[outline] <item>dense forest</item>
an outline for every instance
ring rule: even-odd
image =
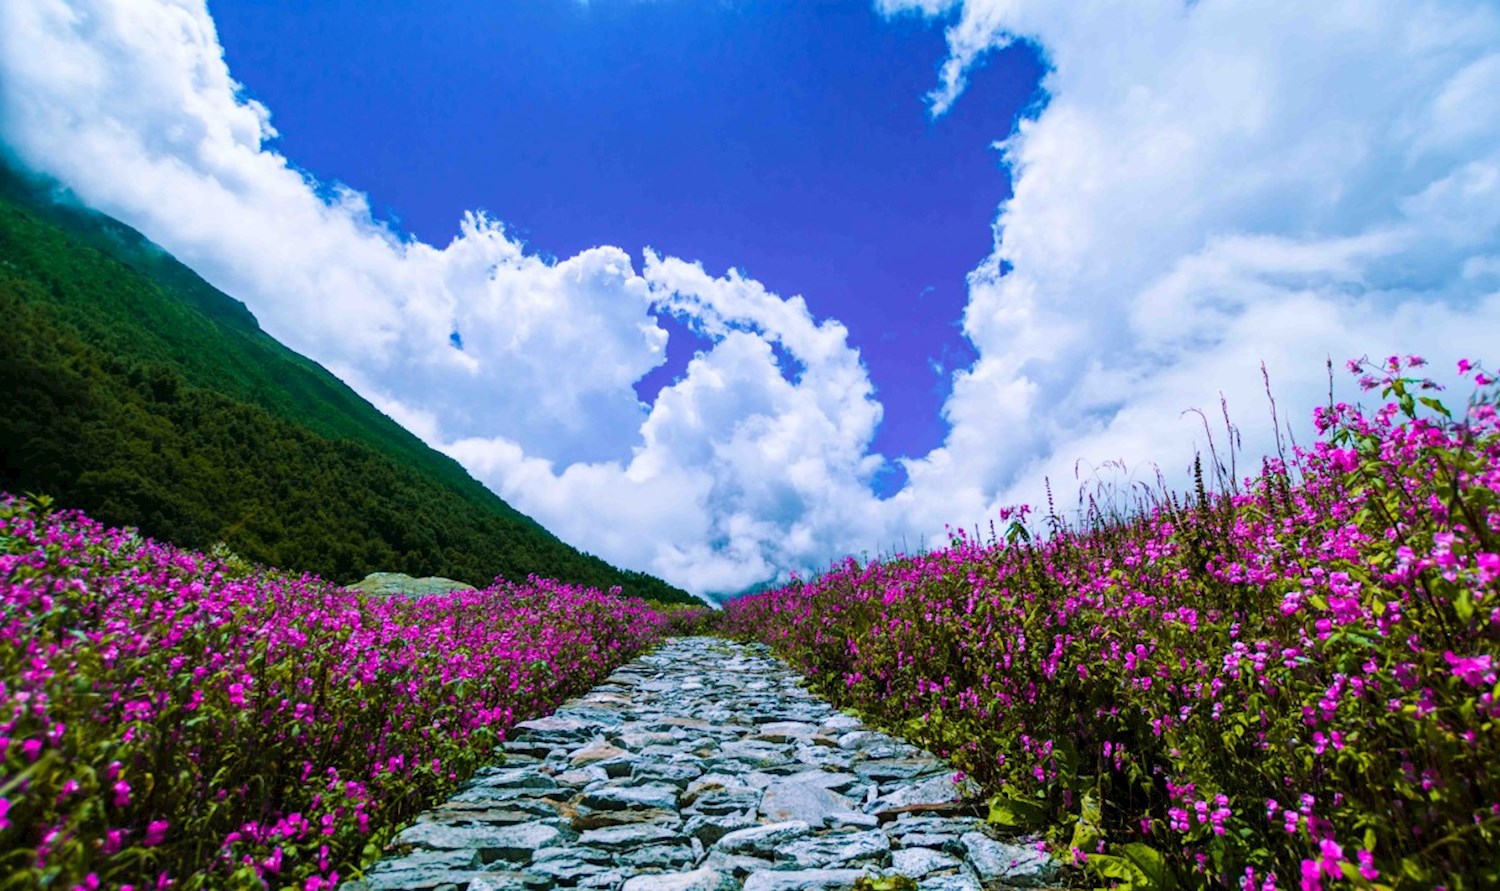
[[[621,570],[568,546],[473,479],[455,461],[429,448],[318,365],[267,336],[244,305],[220,292],[138,233],[109,217],[52,199],[50,190],[0,163],[0,372],[0,489],[46,493],[107,523],[137,526],[145,534],[197,549],[220,542],[249,559],[346,583],[378,570],[445,576],[484,586],[498,574],[515,580],[534,574],[605,588],[617,585],[630,595],[663,602],[698,602],[694,597],[648,574]]]

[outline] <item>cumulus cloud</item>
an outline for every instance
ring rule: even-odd
[[[908,465],[912,485],[896,497],[910,516],[935,518],[929,506],[947,492],[976,516],[1009,501],[1037,501],[1044,476],[1071,486],[1076,468],[1117,460],[1144,471],[1153,460],[1177,480],[1205,439],[1195,407],[1217,414],[1221,395],[1227,399],[1252,460],[1274,447],[1258,365],[1266,361],[1283,412],[1300,419],[1327,395],[1323,359],[1415,352],[1450,363],[1461,355],[1486,356],[1500,327],[1500,282],[1492,261],[1500,247],[1500,109],[1491,98],[1500,86],[1500,10],[1483,2],[1390,4],[1351,2],[1291,5],[1253,0],[1060,4],[1022,0],[880,0],[885,13],[949,14],[948,54],[929,102],[938,117],[957,101],[986,54],[1020,40],[1037,46],[1047,61],[1046,106],[996,142],[1013,177],[1013,198],[999,207],[994,253],[970,277],[964,328],[980,357],[957,375],[945,412],[952,429],[943,447]]]
[[[736,274],[716,279],[697,266],[646,252],[641,272],[623,249],[604,245],[554,263],[529,253],[494,220],[469,213],[451,243],[440,247],[406,239],[373,217],[364,194],[317,181],[275,151],[270,112],[243,93],[226,66],[211,17],[201,0],[29,0],[0,9],[0,136],[23,162],[60,180],[85,202],[133,224],[226,291],[246,301],[272,335],[328,367],[400,423],[462,460],[472,472],[567,540],[624,565],[653,571],[698,592],[733,591],[854,545],[843,501],[871,498],[864,484],[882,459],[866,454],[881,413],[863,365],[838,322],[816,322],[800,298],[785,300]],[[656,321],[661,312],[679,316],[712,343],[652,405],[641,405],[632,384],[663,361],[668,334]]]
[[[578,546],[701,592],[728,592],[844,554],[941,537],[944,525],[983,523],[1004,503],[1037,502],[1046,476],[1065,494],[1076,472],[1117,460],[1142,472],[1152,460],[1180,478],[1204,432],[1190,409],[1230,404],[1252,457],[1272,448],[1258,366],[1267,363],[1285,416],[1302,417],[1325,393],[1322,358],[1402,352],[1485,358],[1500,324],[1500,77],[1500,12],[1487,2],[1104,2],[1064,4],[1039,0],[876,0],[872,14],[928,16],[945,23],[949,48],[928,100],[938,118],[959,100],[986,55],[1025,41],[1046,58],[1045,105],[1018,125],[997,121],[995,142],[1012,176],[1013,197],[997,206],[994,252],[970,277],[963,327],[979,358],[954,374],[943,446],[905,462],[908,485],[883,502],[869,488],[884,459],[869,448],[883,412],[845,327],[732,271],[723,276],[681,259],[603,245],[555,263],[530,254],[495,221],[470,214],[447,246],[411,241],[373,217],[363,194],[314,179],[276,152],[270,113],[235,84],[202,0],[25,0],[0,6],[0,137],[22,161],[66,183],[82,200],[132,224],[251,307],[270,333],[333,370],[387,413],[454,457],[514,504]],[[709,342],[676,382],[642,405],[632,385],[664,359],[663,314],[673,314]]]

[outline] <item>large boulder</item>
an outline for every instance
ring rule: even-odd
[[[438,595],[457,590],[462,591],[476,590],[473,586],[463,582],[440,577],[415,578],[402,573],[384,572],[376,572],[368,575],[360,582],[350,586],[349,589],[379,596],[406,596],[414,599],[426,596]]]

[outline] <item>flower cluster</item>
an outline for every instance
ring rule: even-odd
[[[397,827],[473,774],[516,722],[548,711],[659,639],[665,619],[645,603],[542,579],[415,599],[367,597],[317,580],[258,570],[162,545],[48,506],[46,502],[0,497],[0,870],[16,887],[156,889],[218,887],[331,889],[376,854]]]
[[[1500,887],[1500,505],[1500,429],[1494,380],[1470,362],[1459,367],[1477,386],[1461,418],[1429,394],[1437,385],[1410,375],[1421,359],[1395,357],[1380,365],[1351,364],[1384,403],[1374,411],[1339,402],[1317,411],[1318,442],[1264,462],[1257,477],[1215,485],[1184,496],[1162,490],[1120,517],[1094,507],[1072,525],[1053,515],[1045,541],[1024,526],[1025,511],[1006,513],[1010,531],[982,543],[957,532],[947,550],[862,565],[851,560],[820,578],[732,602],[726,608],[725,629],[768,642],[834,699],[939,751],[990,791],[993,821],[1042,831],[1099,879],[1250,888]]]

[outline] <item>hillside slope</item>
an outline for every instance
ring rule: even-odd
[[[48,188],[0,165],[0,346],[0,488],[48,493],[109,523],[135,525],[147,534],[192,548],[222,542],[253,560],[349,583],[376,569],[445,576],[484,586],[497,574],[516,579],[535,574],[601,587],[619,585],[628,594],[665,602],[698,602],[689,594],[647,574],[617,569],[564,543],[470,477],[458,463],[428,447],[318,365],[267,336],[244,305],[222,293],[131,228],[102,214],[52,201]]]

